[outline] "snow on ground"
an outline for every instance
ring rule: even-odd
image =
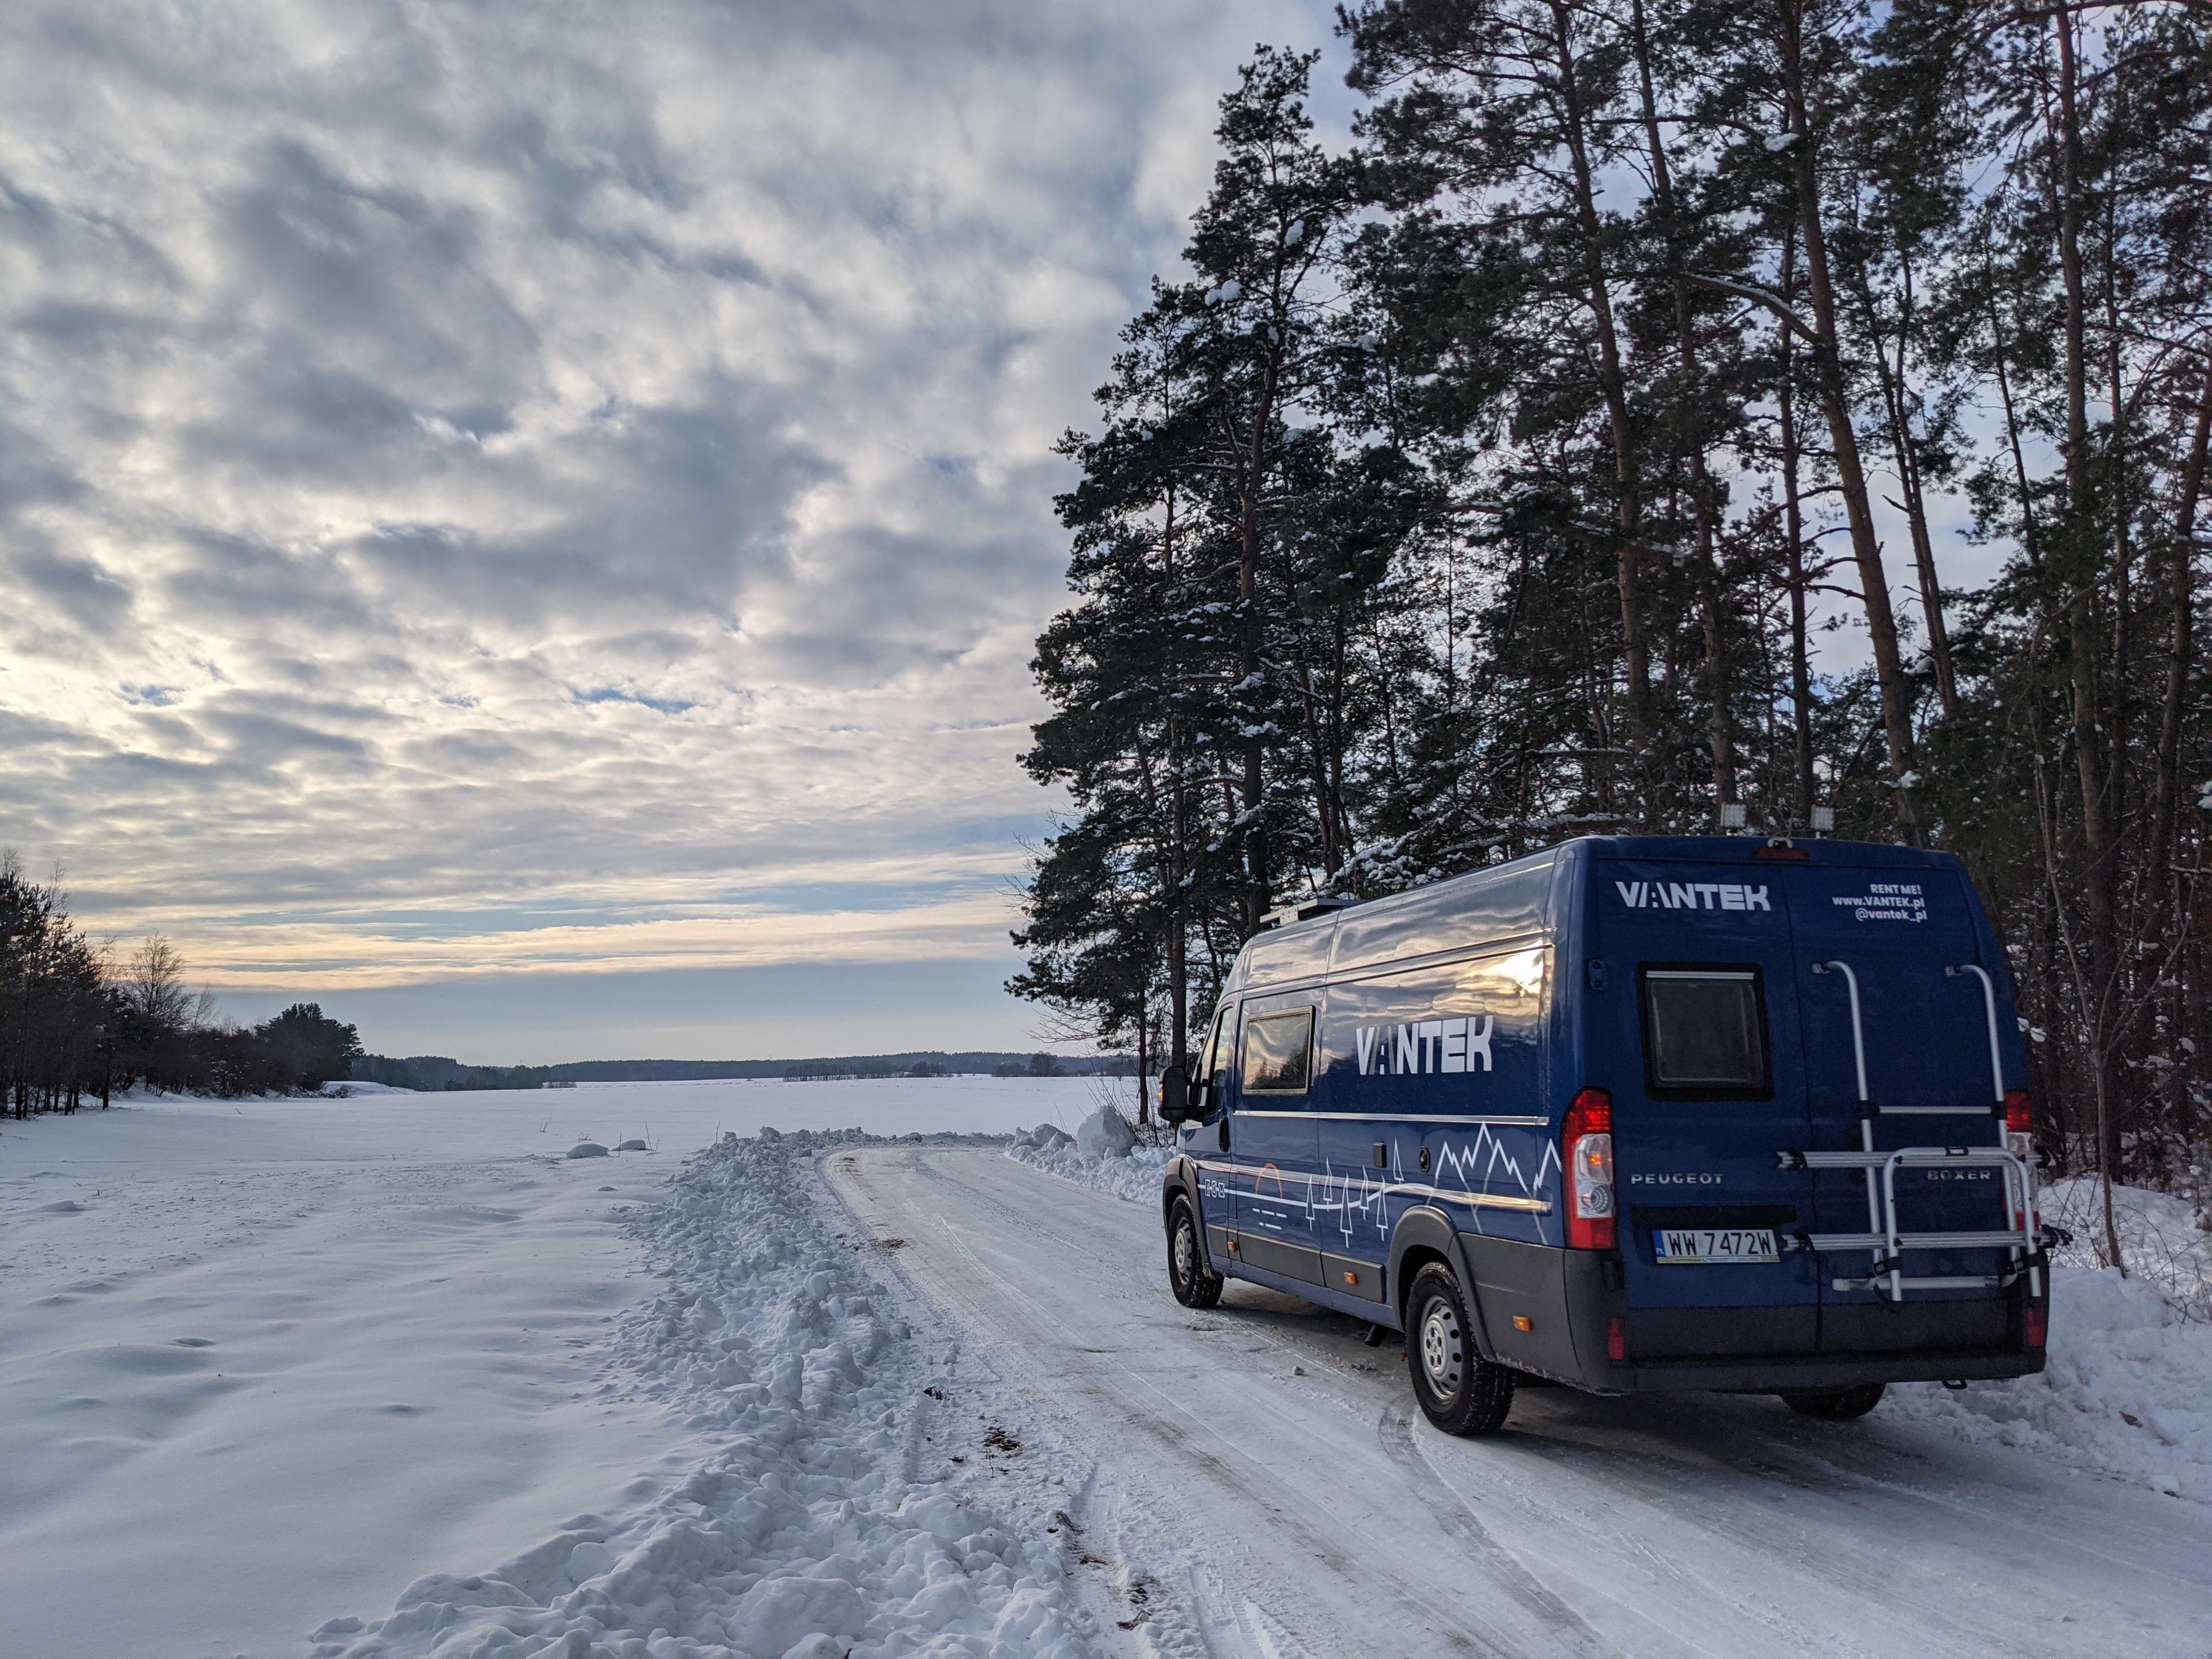
[[[1565,1390],[1531,1393],[1499,1442],[1449,1443],[1419,1427],[1395,1362],[1359,1346],[1350,1322],[1241,1286],[1216,1314],[1194,1320],[1158,1285],[1158,1149],[1104,1158],[1106,1086],[1086,1079],[679,1085],[237,1103],[160,1101],[0,1128],[0,1647],[40,1655],[283,1656],[439,1658],[831,1659],[904,1653],[1321,1655],[1351,1650],[1285,1631],[1479,1628],[1496,1652],[1984,1652],[1997,1625],[2015,1652],[2087,1651],[2030,1612],[2039,1594],[2130,1629],[2130,1650],[2165,1653],[2202,1601],[2212,1326],[2186,1323],[2146,1277],[2061,1268],[2050,1372],[2012,1385],[1901,1389],[1856,1431],[1802,1425],[1769,1401],[1594,1401]],[[1075,1137],[1017,1151],[1020,1162],[1133,1204],[1104,1201],[919,1131],[1003,1132],[1042,1116]],[[1648,1616],[1572,1564],[1634,1559]],[[1387,1556],[1305,1519],[1366,1504]],[[1703,1644],[1719,1583],[1744,1639]],[[1820,1543],[1784,1561],[1749,1514]],[[2161,1205],[2124,1195],[2124,1213],[2172,1232]],[[825,1194],[815,1158],[830,1171],[865,1226]],[[1338,1551],[1341,1593],[1310,1583]],[[1904,1537],[1920,1575],[1895,1593]],[[1648,1560],[1628,1544],[1681,1531]],[[1941,1586],[1982,1585],[1970,1608]]]
[[[1169,1147],[1127,1144],[1121,1133],[1105,1136],[1102,1119],[1114,1109],[1103,1106],[1078,1127],[1102,1137],[1104,1144],[1126,1146],[1121,1152],[1089,1151],[1073,1136],[1056,1131],[1056,1126],[1045,1124],[1017,1134],[1006,1154],[1011,1158],[1090,1188],[1132,1201],[1158,1205],[1164,1172],[1171,1153]]]
[[[2049,1364],[2042,1375],[2002,1382],[1979,1382],[1960,1393],[1921,1387],[1893,1389],[1879,1412],[1973,1442],[2001,1445],[2172,1495],[2212,1504],[2212,1328],[2191,1301],[2211,1276],[2212,1238],[2195,1229],[2188,1205],[2161,1194],[2122,1188],[2115,1193],[2123,1239],[2137,1277],[2086,1266],[2061,1266],[2054,1272]],[[1018,1134],[1006,1156],[1091,1189],[1145,1205],[1158,1205],[1167,1149],[1139,1147],[1121,1157],[1089,1154],[1070,1139],[1030,1145]],[[2097,1199],[2095,1180],[2078,1177],[2054,1185],[2045,1212],[2075,1233],[2062,1260],[2094,1261],[2086,1235]]]
[[[1068,1470],[1071,1517],[1084,1527],[1082,1571],[1109,1588],[1148,1654],[1197,1659],[1412,1659],[1452,1654],[1510,1659],[2205,1659],[2205,1609],[2212,1605],[2212,1510],[1996,1443],[1976,1444],[1883,1412],[1853,1424],[1808,1422],[1771,1397],[1694,1395],[1601,1399],[1564,1388],[1522,1390],[1503,1434],[1470,1441],[1438,1435],[1421,1420],[1396,1352],[1364,1346],[1359,1322],[1247,1284],[1231,1284],[1215,1310],[1184,1310],[1168,1292],[1158,1209],[1084,1189],[988,1152],[903,1146],[857,1148],[828,1160],[829,1180],[870,1226],[908,1241],[887,1260],[963,1332],[962,1372],[1024,1404],[1022,1435]]]
[[[2212,1233],[2201,1225],[2199,1215],[2188,1201],[2167,1194],[2123,1185],[2113,1188],[2114,1226],[2128,1273],[2157,1285],[2192,1321],[2212,1323]],[[2094,1176],[2075,1176],[2054,1182],[2041,1194],[2043,1218],[2071,1233],[2071,1242],[2055,1253],[2055,1260],[2067,1267],[2097,1268],[2106,1265],[2102,1249],[2104,1229],[2101,1182]]]
[[[2147,1279],[2123,1279],[2115,1270],[2055,1268],[2047,1368],[2041,1375],[2000,1382],[1979,1382],[1958,1394],[1923,1389],[1894,1389],[1878,1410],[1881,1415],[1935,1427],[1966,1440],[2013,1446],[2048,1460],[2148,1486],[2156,1491],[2212,1504],[2212,1326],[2185,1322],[2173,1303]]]
[[[500,1565],[464,1576],[435,1573],[411,1583],[384,1620],[343,1616],[325,1626],[319,1656],[378,1656],[543,1654],[817,1659],[919,1654],[1074,1656],[1092,1651],[1097,1618],[1084,1609],[1036,1498],[1013,1505],[963,1475],[939,1447],[946,1380],[869,1270],[877,1242],[848,1237],[849,1219],[823,1189],[811,1160],[823,1151],[866,1141],[855,1132],[782,1136],[769,1129],[753,1140],[728,1136],[690,1161],[665,1199],[634,1211],[628,1224],[668,1285],[625,1314],[609,1346],[622,1377],[601,1383],[601,1394],[640,1395],[681,1412],[709,1452],[682,1483],[628,1510],[581,1516]]]
[[[2052,1183],[2044,1195],[2043,1215],[2071,1233],[2073,1241],[2056,1253],[2048,1367],[2042,1375],[2002,1383],[1980,1383],[1959,1395],[1895,1390],[1881,1412],[1923,1423],[1967,1439],[2019,1447],[2040,1456],[2201,1502],[2212,1503],[2212,1237],[2197,1228],[2191,1207],[2179,1197],[2123,1186],[2114,1188],[2115,1227],[2130,1276],[2100,1266],[2103,1222],[2101,1185],[2094,1176],[2073,1176]]]
[[[1094,1103],[1091,1080],[1024,1079],[630,1085],[554,1091],[368,1095],[341,1100],[154,1101],[0,1126],[0,1652],[49,1655],[301,1655],[304,1634],[333,1614],[382,1614],[401,1586],[425,1573],[509,1559],[571,1514],[623,1515],[678,1487],[711,1452],[674,1392],[630,1386],[635,1367],[610,1347],[629,1310],[659,1289],[622,1215],[663,1190],[684,1152],[763,1125],[1003,1132],[1044,1115],[1077,1121]],[[647,1137],[660,1152],[570,1161],[570,1146]]]

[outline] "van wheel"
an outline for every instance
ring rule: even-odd
[[[1814,1419],[1836,1422],[1853,1420],[1867,1414],[1883,1399],[1887,1384],[1877,1382],[1832,1390],[1783,1392],[1779,1396],[1794,1413]]]
[[[1199,1236],[1195,1218],[1188,1199],[1177,1198],[1170,1212],[1168,1226],[1169,1262],[1171,1287],[1177,1301],[1184,1306],[1200,1310],[1213,1308],[1218,1302],[1224,1288],[1224,1278],[1209,1268]]]
[[[1431,1261],[1416,1274],[1407,1300],[1407,1364],[1418,1403],[1431,1423],[1448,1433],[1462,1436],[1488,1435],[1502,1427],[1511,1408],[1516,1382],[1510,1370],[1480,1358],[1473,1339],[1473,1320],[1457,1279],[1447,1267]]]

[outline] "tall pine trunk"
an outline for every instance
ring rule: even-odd
[[[1563,138],[1569,152],[1574,218],[1580,242],[1583,301],[1590,313],[1598,350],[1597,376],[1606,409],[1615,477],[1618,544],[1615,570],[1627,687],[1630,738],[1642,786],[1641,814],[1648,823],[1655,810],[1658,764],[1652,708],[1650,650],[1639,574],[1640,484],[1635,435],[1627,398],[1625,367],[1603,252],[1603,234],[1589,150],[1589,113],[1583,104],[1571,33],[1572,11],[1560,0],[1551,0],[1552,43],[1559,80]]]
[[[1914,746],[1911,724],[1911,695],[1903,666],[1895,621],[1841,356],[1836,303],[1824,233],[1820,175],[1814,148],[1805,78],[1802,0],[1782,0],[1782,80],[1796,165],[1798,223],[1803,244],[1813,320],[1809,343],[1816,389],[1827,426],[1858,575],[1880,696],[1884,734],[1899,822],[1916,843],[1919,838],[1918,816],[1913,800]]]

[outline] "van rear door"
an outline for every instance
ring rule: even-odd
[[[1773,872],[1732,866],[1622,860],[1597,861],[1593,872],[1595,920],[1588,1010],[1588,1082],[1612,1093],[1620,1235],[1629,1304],[1625,1334],[1631,1360],[1730,1355],[1804,1355],[1818,1352],[1820,1296],[1814,1257],[1792,1245],[1814,1224],[1811,1175],[1782,1167],[1777,1153],[1802,1145],[1809,1129],[1790,911]]]
[[[1992,1070],[1990,1008],[1979,975],[1957,970],[1970,963],[2003,984],[2002,965],[1986,956],[1974,900],[1958,866],[1936,865],[1912,867],[1801,867],[1789,883],[1807,1071],[1812,1151],[1849,1151],[1863,1146],[1857,1054],[1863,1048],[1875,1149],[2001,1146],[2002,1121],[1991,1109],[2002,1096]],[[1865,1279],[1875,1262],[1872,1251],[1827,1255],[1822,1261],[1822,1351],[1836,1354],[2002,1347],[2009,1343],[2009,1302],[1994,1287],[1911,1288],[1895,1303],[1874,1286],[1838,1291],[1835,1279]],[[1899,1169],[1895,1176],[1899,1227],[1906,1233],[1956,1233],[2000,1230],[2007,1224],[2003,1172],[1985,1164]],[[1855,1169],[1814,1172],[1819,1233],[1866,1234],[1870,1229],[1869,1177]],[[1909,1250],[1904,1275],[1973,1279],[1999,1274],[2001,1250]],[[1851,1020],[1853,987],[1859,1000],[1860,1045],[1855,1049]]]

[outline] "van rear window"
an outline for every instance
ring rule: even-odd
[[[1245,1025],[1243,1065],[1243,1087],[1245,1093],[1304,1094],[1309,1086],[1313,1011],[1310,1008],[1251,1018]]]
[[[1648,1091],[1656,1098],[1758,1098],[1771,1093],[1762,986],[1757,968],[1646,968],[1643,974],[1643,1018]]]

